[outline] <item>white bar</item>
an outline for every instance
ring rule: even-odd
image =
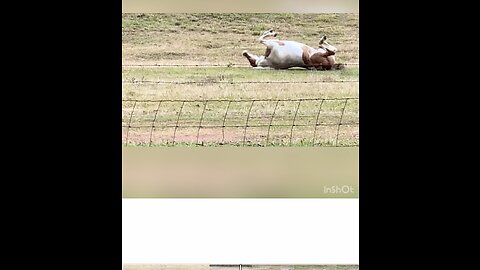
[[[359,218],[358,199],[123,199],[123,238],[122,255],[123,263],[151,263],[174,264],[192,263],[205,264],[359,264]]]

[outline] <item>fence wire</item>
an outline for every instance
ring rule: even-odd
[[[359,120],[358,109],[359,103],[358,97],[348,97],[344,98],[312,98],[290,99],[240,99],[236,100],[222,99],[194,100],[170,99],[150,100],[128,99],[122,100],[122,142],[126,145],[173,145],[177,144],[198,145],[276,146],[358,146]]]
[[[358,83],[360,80],[327,80],[305,81],[165,81],[143,80],[137,80],[133,79],[131,80],[123,80],[122,83],[125,84],[299,84],[322,83]]]
[[[157,63],[153,64],[123,64],[122,67],[140,67],[138,68],[147,67],[251,67],[251,65],[247,64],[228,63],[222,64],[160,64]],[[358,63],[338,63],[338,65],[349,66],[357,66],[360,64]]]

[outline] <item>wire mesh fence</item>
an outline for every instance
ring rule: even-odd
[[[214,81],[210,80],[202,81],[163,81],[149,80],[139,79],[141,80],[134,79],[129,80],[123,80],[122,83],[125,84],[303,84],[326,83],[358,83],[360,80],[319,80],[297,81]]]
[[[187,64],[189,63],[183,64],[184,63],[178,64],[172,63],[168,64],[162,63],[155,63],[153,64],[123,64],[122,67],[134,67],[132,68],[139,67],[139,68],[146,67],[202,67],[206,68],[213,67],[251,67],[251,65],[247,64],[235,63],[213,64],[207,64],[203,63],[199,64]],[[337,65],[344,66],[359,66],[359,63],[351,62],[353,63],[340,63]]]
[[[348,97],[344,98],[313,98],[291,99],[256,99],[240,100],[219,99],[197,100],[169,100],[165,99],[153,100],[122,99],[122,142],[126,145],[146,145],[150,146],[183,144],[190,145],[227,145],[250,146],[359,146],[359,117],[358,112],[359,102],[358,97]]]
[[[360,266],[356,265],[347,265],[349,264],[335,265],[332,264],[328,265],[311,265],[313,264],[305,265],[294,265],[296,264],[290,265],[286,264],[280,265],[282,264],[276,265],[261,265],[249,264],[251,265],[233,264],[228,265],[226,264],[210,264],[209,268],[213,270],[256,270],[331,270],[335,269],[335,270],[339,269],[346,270],[358,270]]]

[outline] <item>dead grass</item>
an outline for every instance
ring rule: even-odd
[[[216,99],[220,98],[231,99],[263,99],[314,98],[327,98],[358,97],[359,93],[358,75],[358,67],[353,67],[338,71],[281,70],[255,70],[248,68],[228,68],[224,67],[196,68],[171,67],[165,68],[130,68],[123,68],[123,80],[122,95],[124,99]],[[195,82],[191,84],[175,84],[141,83],[142,81],[161,82]],[[303,83],[270,83],[268,82],[301,82]],[[267,82],[265,83],[240,83],[242,82]],[[335,81],[349,81],[351,82],[339,83]]]
[[[227,100],[209,101],[169,101],[141,102],[127,101],[123,102],[123,141],[133,144],[149,144],[162,145],[174,143],[206,144],[253,145],[264,146],[287,145],[358,145],[358,100],[351,99],[346,104],[344,100],[322,100],[284,101],[272,100],[231,102]]]
[[[122,40],[123,64],[204,64],[208,63],[223,64],[243,64],[247,63],[241,52],[246,49],[261,55],[265,50],[264,46],[256,42],[258,35],[269,28],[274,28],[278,33],[280,39],[296,40],[316,47],[322,34],[326,34],[331,44],[336,46],[339,50],[337,57],[338,62],[359,62],[358,45],[358,14],[240,14],[231,13],[227,14],[123,14],[122,23],[123,36]],[[181,57],[175,57],[175,53],[181,53]]]
[[[136,103],[134,112],[132,102],[123,102],[123,141],[130,143],[139,145],[148,144],[163,145],[172,143],[193,144],[200,142],[204,144],[225,143],[235,145],[246,143],[250,145],[309,145],[358,144],[358,124],[353,126],[344,125],[338,128],[338,123],[358,123],[358,100],[349,102],[342,119],[342,101],[335,102],[305,101],[298,108],[298,114],[295,119],[298,101],[276,103],[277,99],[295,100],[302,98],[326,99],[359,96],[359,66],[348,66],[344,70],[326,71],[313,71],[302,69],[278,70],[257,70],[247,67],[227,67],[232,64],[244,66],[248,62],[241,54],[243,48],[261,54],[265,48],[255,41],[259,33],[270,28],[276,28],[280,36],[303,41],[315,47],[321,34],[327,34],[331,43],[339,49],[338,62],[358,62],[358,14],[123,14],[123,65],[168,64],[204,64],[225,65],[220,67],[138,67],[124,66],[122,72],[122,99],[127,100],[199,100],[183,104],[179,101]],[[228,101],[210,102],[206,105],[203,101],[209,99],[242,100],[267,99],[272,101],[232,103],[228,106]],[[316,123],[329,125],[315,127]]]
[[[235,270],[240,269],[237,267],[215,266],[203,265],[193,265],[188,264],[178,265],[146,264],[125,264],[123,267],[124,270]],[[356,265],[253,265],[248,267],[244,266],[242,270],[284,270],[288,269],[295,270],[358,270],[360,266]]]

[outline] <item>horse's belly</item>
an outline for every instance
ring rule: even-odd
[[[268,58],[270,62],[274,68],[284,68],[304,66],[304,63],[302,57],[302,50],[300,49],[289,47],[284,47],[286,48],[278,47],[280,49],[272,51]]]

